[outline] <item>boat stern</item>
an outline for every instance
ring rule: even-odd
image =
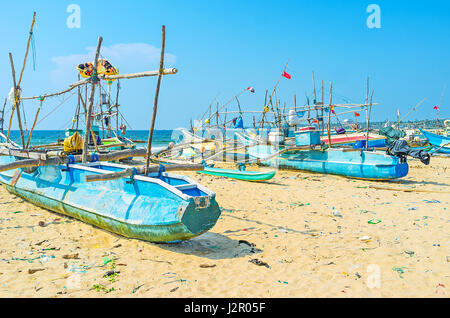
[[[216,201],[215,195],[210,195],[208,196],[203,196],[191,197],[187,206],[184,207],[182,212],[183,214],[181,221],[183,224],[193,236],[197,236],[211,229],[216,223],[221,213],[220,207]]]

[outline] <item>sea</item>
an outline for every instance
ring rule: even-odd
[[[54,143],[59,139],[65,139],[65,130],[34,130],[32,136],[30,143],[31,146],[42,145]],[[166,148],[171,141],[175,142],[175,140],[172,140],[173,136],[173,130],[155,130],[153,135],[152,142],[152,151],[157,151]],[[133,140],[141,140],[147,142],[148,138],[149,132],[148,130],[127,130],[126,137]],[[12,130],[10,133],[10,139],[16,143],[20,145],[21,144],[20,131],[18,130]],[[146,143],[137,143],[135,147],[146,147]],[[25,142],[27,142],[28,136],[28,132],[25,132]],[[6,135],[7,131],[2,132]]]

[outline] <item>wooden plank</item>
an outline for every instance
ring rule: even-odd
[[[89,175],[85,176],[85,182],[104,181],[113,180],[131,176],[134,174],[146,174],[158,172],[160,171],[160,166],[151,166],[149,167],[146,166],[142,167],[137,167],[125,169],[121,171],[109,173],[94,175]],[[201,164],[172,164],[164,166],[165,171],[200,171],[204,169],[204,166]]]

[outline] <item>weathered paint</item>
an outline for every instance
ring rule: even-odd
[[[401,163],[398,157],[386,155],[384,152],[374,151],[353,150],[348,151],[341,148],[321,150],[307,149],[284,152],[280,156],[264,161],[264,158],[279,151],[280,148],[275,148],[265,145],[260,145],[247,148],[252,157],[261,159],[261,164],[274,167],[292,169],[311,171],[320,173],[341,175],[360,179],[385,180],[399,178],[406,176],[409,169],[407,162]]]
[[[161,177],[153,177],[137,176],[115,180],[85,183],[84,178],[87,174],[103,173],[123,169],[127,166],[105,163],[92,163],[84,165],[76,164],[65,166],[51,166],[39,167],[32,173],[22,172],[15,184],[10,184],[15,171],[0,172],[0,182],[4,184],[9,191],[41,207],[73,217],[106,230],[128,237],[155,242],[170,242],[188,239],[200,235],[213,227],[220,215],[220,209],[216,201],[214,193],[195,183],[187,177],[163,173]],[[0,163],[13,162],[13,157],[4,156],[0,158]]]

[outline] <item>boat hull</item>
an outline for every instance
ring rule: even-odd
[[[401,163],[397,157],[387,155],[381,152],[371,151],[337,149],[315,150],[311,149],[288,151],[268,160],[262,159],[276,152],[269,146],[260,146],[249,148],[249,152],[253,153],[256,158],[260,158],[261,164],[268,166],[289,169],[302,170],[327,174],[332,174],[361,179],[380,180],[386,180],[400,178],[407,175],[409,168],[407,162]]]
[[[428,140],[430,144],[434,146],[434,149],[438,149],[437,152],[440,153],[450,154],[450,137],[443,136],[439,135],[420,129],[420,130],[427,140]],[[444,146],[444,145],[448,145],[449,146]]]
[[[129,238],[134,238],[154,242],[176,242],[192,238],[206,232],[214,226],[220,215],[220,210],[213,193],[204,193],[205,189],[193,188],[188,178],[180,176],[174,177],[165,173],[159,178],[153,178],[142,176],[136,176],[130,178],[88,183],[84,182],[85,175],[99,173],[99,169],[92,164],[87,171],[77,164],[65,166],[54,166],[38,167],[33,173],[28,173],[20,169],[0,173],[0,181],[8,191],[40,207],[75,218],[84,222]],[[106,168],[112,171],[116,171],[119,165],[112,164]],[[182,191],[167,183],[177,184],[187,189]],[[4,161],[5,157],[1,157],[0,161]],[[152,179],[150,183],[147,179]]]
[[[210,175],[221,176],[230,178],[235,179],[247,181],[265,181],[269,180],[274,177],[276,170],[257,172],[259,171],[244,171],[227,169],[213,168],[205,167],[205,169],[201,171],[196,172]]]

